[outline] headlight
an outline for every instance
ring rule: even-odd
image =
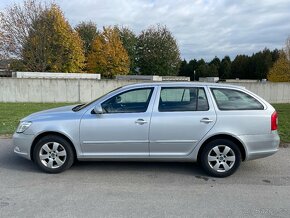
[[[22,133],[29,128],[32,123],[33,122],[24,121],[22,122],[20,122],[17,128],[16,132],[18,133]]]

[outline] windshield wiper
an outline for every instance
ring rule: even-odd
[[[75,112],[78,111],[84,104],[85,106],[84,102],[83,104],[80,104],[76,106],[73,108],[71,109]]]

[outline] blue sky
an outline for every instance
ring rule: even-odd
[[[115,25],[115,24],[127,26],[134,30],[137,34],[142,30],[153,24],[159,23],[167,26],[174,35],[179,45],[182,58],[189,60],[195,58],[203,58],[209,60],[216,56],[220,58],[229,54],[232,58],[239,54],[251,54],[260,50],[266,47],[271,49],[283,47],[286,39],[290,34],[290,0],[284,0],[195,0],[112,0],[108,1],[102,0],[54,0],[61,7],[72,26],[74,26],[82,21],[94,21],[100,29],[103,25]],[[0,5],[0,11],[15,2],[23,2],[18,0],[13,1],[1,0]]]

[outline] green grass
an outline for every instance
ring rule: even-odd
[[[65,105],[70,105],[67,103],[0,103],[0,134],[12,134],[15,130],[17,126],[20,119],[34,112],[56,107],[64,106]],[[279,132],[282,142],[290,142],[290,104],[274,104],[273,106],[275,107],[278,113],[279,117]]]
[[[289,143],[290,141],[290,104],[273,104],[278,113],[278,131],[281,138],[281,141],[284,142]]]
[[[64,103],[0,103],[0,134],[11,134],[15,131],[18,124],[19,120],[32,113],[39,111],[48,109],[72,104],[71,102],[70,104]]]

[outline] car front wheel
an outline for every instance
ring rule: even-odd
[[[226,177],[232,175],[238,168],[241,162],[241,153],[237,145],[231,141],[226,139],[218,139],[212,141],[205,145],[204,149],[202,151],[200,159],[202,167],[203,167],[206,172],[207,173],[212,176],[219,177]]]
[[[52,135],[48,135],[40,139],[37,143],[35,147],[33,155],[35,161],[40,168],[41,169],[46,172],[51,173],[59,173],[69,168],[70,168],[74,161],[74,154],[71,146],[69,142],[68,142],[63,138],[59,136]]]

